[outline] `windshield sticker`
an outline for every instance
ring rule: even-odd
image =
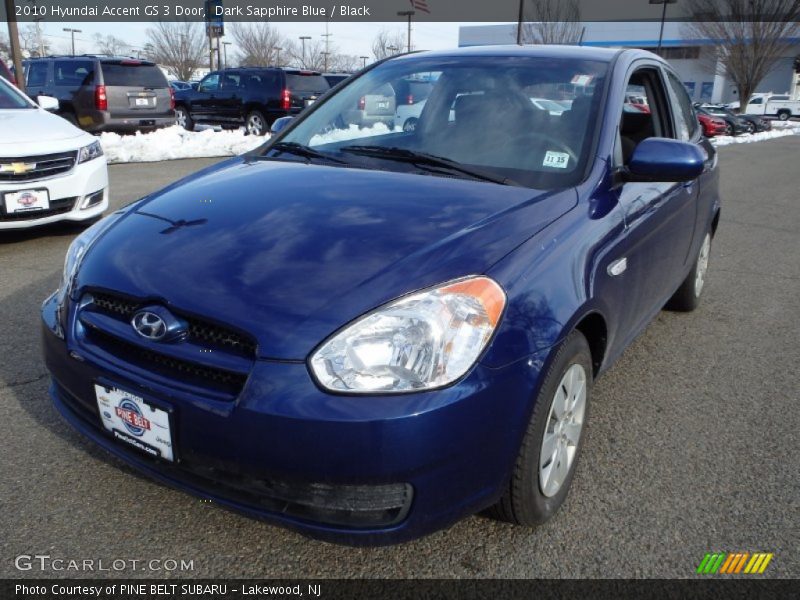
[[[561,152],[547,151],[542,164],[543,166],[548,167],[563,169],[567,168],[569,159],[569,154]]]
[[[572,84],[578,86],[588,86],[592,80],[594,76],[583,74],[578,74],[573,77],[571,81]]]

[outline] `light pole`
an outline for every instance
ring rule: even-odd
[[[312,36],[299,36],[300,41],[301,39],[302,45],[302,65],[304,69],[306,66],[305,50],[306,46],[306,40],[310,40]]]
[[[274,49],[276,51],[275,66],[280,66],[280,52],[284,49],[280,47],[275,46]]]
[[[330,53],[326,51],[325,51],[321,53],[324,57],[324,67],[323,69],[326,73],[328,70],[328,60]]]
[[[398,49],[398,47],[393,45],[387,46],[387,48],[390,52],[392,56],[393,55],[397,53]]]
[[[74,34],[76,33],[80,33],[83,31],[81,30],[70,28],[63,28],[64,33],[65,32],[69,32],[71,35],[71,40],[72,56],[75,56],[75,39]]]
[[[517,37],[516,41],[517,45],[522,45],[523,20],[524,20],[524,0],[519,0],[518,20],[517,27]]]
[[[224,67],[228,69],[227,52],[227,47],[233,43],[231,42],[224,41],[222,42],[223,46],[223,49]]]
[[[660,54],[662,46],[663,37],[663,33],[665,21],[667,4],[677,3],[677,0],[649,0],[649,3],[655,5],[659,4],[663,5],[661,19],[660,24],[660,28],[658,46],[657,52]]]
[[[407,40],[407,51],[411,53],[411,21],[412,17],[417,13],[412,10],[407,11],[401,11],[397,12],[397,16],[407,17],[408,21]]]
[[[362,68],[365,68],[366,64],[366,60],[367,61],[369,57],[367,56],[361,56],[358,58],[362,59],[363,63],[362,64]]]

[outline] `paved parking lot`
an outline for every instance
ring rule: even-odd
[[[712,254],[707,293],[702,307],[692,315],[663,313],[597,384],[585,450],[571,494],[559,516],[537,531],[515,528],[477,516],[421,540],[398,547],[354,549],[317,542],[216,507],[142,478],[83,439],[62,422],[46,396],[47,380],[39,350],[39,304],[58,284],[64,252],[78,230],[64,226],[25,234],[0,233],[0,482],[0,577],[42,574],[14,570],[13,557],[22,554],[45,554],[64,559],[193,559],[195,576],[308,577],[689,577],[707,551],[763,551],[776,553],[767,576],[800,577],[798,553],[800,417],[800,177],[798,167],[800,136],[765,142],[721,148],[723,218]],[[124,204],[213,161],[195,160],[110,167],[114,205]],[[123,571],[121,575],[158,576],[164,573]]]

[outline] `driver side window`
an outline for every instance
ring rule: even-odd
[[[203,79],[199,85],[198,91],[203,92],[209,92],[216,91],[219,86],[219,73],[214,73],[210,74]]]
[[[666,102],[667,96],[658,70],[654,67],[646,67],[636,71],[631,75],[626,90],[620,122],[618,141],[616,152],[616,162],[622,165],[627,165],[637,145],[642,141],[650,137],[668,137],[670,130],[667,119]]]

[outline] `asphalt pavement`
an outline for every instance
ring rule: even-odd
[[[215,506],[146,479],[86,441],[62,421],[47,397],[47,377],[40,355],[38,311],[42,300],[58,285],[64,254],[78,227],[52,227],[22,234],[0,233],[0,577],[49,576],[92,576],[93,572],[16,570],[15,556],[40,554],[56,559],[101,561],[109,570],[94,575],[230,577],[691,577],[706,551],[772,552],[775,556],[764,576],[800,578],[800,460],[800,343],[800,136],[721,148],[723,210],[702,306],[691,315],[662,312],[595,387],[588,437],[571,493],[560,514],[537,530],[517,528],[478,515],[418,541],[394,547],[356,549],[318,542]],[[211,159],[110,166],[113,205],[122,205],[215,161]],[[193,570],[167,572],[168,562],[151,572],[144,561],[192,560]],[[112,569],[113,560],[126,561],[122,571]]]

